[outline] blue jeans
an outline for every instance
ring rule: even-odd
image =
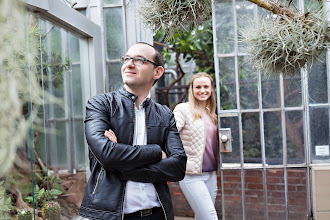
[[[179,182],[180,187],[193,211],[194,211],[196,220],[218,220],[217,213],[214,206],[217,193],[217,175],[215,170],[211,172],[204,172],[200,175],[185,175],[185,178]]]

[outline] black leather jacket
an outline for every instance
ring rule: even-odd
[[[103,219],[112,220],[123,219],[123,211],[125,204],[126,182],[129,180],[140,182],[153,183],[156,190],[158,199],[165,214],[167,220],[174,220],[172,203],[167,181],[179,181],[184,178],[187,158],[177,129],[173,113],[166,107],[156,103],[150,99],[145,100],[144,105],[146,116],[147,145],[137,145],[133,146],[135,115],[135,103],[137,96],[126,91],[123,87],[117,91],[95,96],[88,101],[86,108],[85,131],[86,137],[89,147],[89,154],[91,174],[89,178],[84,197],[80,209],[79,215],[92,219]],[[116,135],[118,143],[113,143],[104,136],[104,131],[109,129],[113,130]],[[161,159],[162,155],[162,150],[169,156],[165,159]]]

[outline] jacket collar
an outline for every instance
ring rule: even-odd
[[[138,96],[127,91],[124,86],[121,86],[118,91],[124,96],[131,100],[133,102],[135,102],[137,100]],[[149,96],[144,100],[143,105],[143,107],[145,107],[149,105],[151,101],[150,96]]]

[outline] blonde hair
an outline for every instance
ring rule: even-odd
[[[211,118],[214,124],[217,124],[217,116],[215,112],[216,108],[216,102],[214,90],[213,80],[211,76],[205,72],[199,72],[192,77],[189,88],[189,96],[188,101],[190,108],[190,110],[193,116],[194,120],[196,120],[203,117],[204,109],[202,109],[199,105],[198,101],[195,97],[193,93],[193,86],[194,80],[198,78],[205,77],[209,78],[211,82],[212,90],[211,95],[207,101],[206,106],[206,112]]]

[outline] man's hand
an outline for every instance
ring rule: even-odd
[[[167,157],[166,153],[163,151],[162,152],[162,159],[166,159]]]
[[[107,131],[105,131],[104,135],[111,141],[114,143],[117,143],[117,139],[115,133],[110,129]]]

